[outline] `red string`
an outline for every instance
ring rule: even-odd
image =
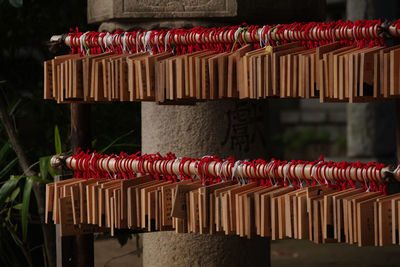
[[[129,156],[122,152],[117,156],[113,154],[109,155],[101,155],[95,152],[86,151],[78,150],[67,163],[67,167],[74,170],[74,177],[82,179],[98,178],[125,179],[133,179],[136,172],[142,175],[151,174],[156,180],[164,179],[170,181],[186,180],[192,177],[190,167],[191,163],[195,163],[201,182],[205,185],[221,182],[223,177],[232,176],[235,159],[231,157],[223,160],[213,156],[196,159],[186,157],[181,159],[178,166],[178,175],[173,171],[173,166],[176,161],[176,156],[169,152],[164,157],[159,154],[148,154],[140,155],[140,152]],[[272,176],[278,185],[288,186],[291,179],[294,188],[299,188],[301,184],[301,178],[305,179],[308,186],[312,185],[305,175],[305,165],[312,165],[310,170],[314,186],[318,183],[325,184],[336,189],[356,188],[354,181],[358,181],[364,190],[379,191],[386,194],[387,186],[381,183],[384,164],[373,162],[364,164],[360,162],[349,163],[345,162],[335,163],[331,161],[324,162],[322,156],[314,162],[298,161],[283,161],[272,159],[268,162],[261,159],[254,160],[250,162],[240,162],[243,166],[243,175],[251,182],[256,182],[261,186],[272,186]],[[299,163],[304,165],[300,169],[302,177],[298,176],[296,171],[299,167]],[[136,160],[137,170],[135,171],[132,164]],[[110,167],[113,160],[113,168]],[[328,184],[328,180],[333,181]],[[211,172],[210,163],[212,167]]]
[[[342,45],[352,45],[356,43],[361,47],[384,46],[385,44],[383,38],[379,36],[378,31],[382,23],[381,20],[358,20],[354,22],[352,21],[337,21],[317,23],[316,22],[300,23],[295,22],[291,24],[265,26],[263,31],[259,35],[261,39],[267,37],[269,45],[276,46],[275,40],[283,44],[293,41],[302,41],[305,48],[312,48],[339,40]],[[208,49],[219,52],[226,51],[230,51],[235,40],[234,35],[239,26],[231,27],[216,27],[208,28],[197,27],[190,29],[178,29],[151,31],[148,45],[149,44],[153,53],[159,53],[174,50],[177,55]],[[111,45],[105,46],[104,39],[108,33],[90,32],[85,33],[85,45],[91,54],[98,54],[104,51],[120,54],[124,51],[122,37],[126,35],[126,52],[135,53],[143,50],[145,31],[138,30],[127,33],[117,30],[110,37]],[[254,44],[255,49],[259,48],[260,44],[257,38],[259,27],[258,25],[249,25],[243,23],[241,27],[249,27],[246,32],[241,32],[238,37],[239,43],[235,44],[234,50],[238,48],[240,43],[245,43],[244,37],[247,33],[250,42]],[[80,38],[82,34],[77,27],[76,29],[70,29],[69,38],[70,41],[71,53],[86,54],[86,51],[81,51],[81,43]],[[400,32],[400,19],[391,24],[399,35]],[[271,39],[274,31],[276,40]],[[169,31],[169,36],[167,40],[164,39]],[[195,36],[199,36],[199,41]],[[179,41],[173,45],[174,41]]]

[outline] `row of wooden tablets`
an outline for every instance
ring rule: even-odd
[[[150,176],[143,176],[125,180],[101,179],[70,179],[48,184],[46,188],[46,222],[52,221],[57,224],[61,224],[61,235],[73,235],[81,233],[110,231],[112,235],[116,228],[150,231],[174,230],[179,233],[224,234],[251,238],[255,236],[270,237],[274,240],[287,238],[308,239],[316,243],[343,242],[360,246],[380,246],[394,244],[399,244],[400,212],[400,194],[386,196],[380,192],[365,192],[361,189],[352,188],[339,190],[327,185],[317,185],[296,189],[292,186],[285,187],[278,185],[269,187],[260,186],[256,183],[240,184],[229,181],[205,185],[196,180],[186,180],[177,182],[157,180]]]
[[[289,43],[282,46],[253,49],[251,45],[246,45],[233,52],[218,53],[215,51],[207,50],[181,55],[173,55],[170,51],[153,55],[148,52],[133,54],[113,54],[109,53],[85,56],[73,55],[58,56],[44,63],[44,99],[56,99],[59,103],[75,101],[92,102],[127,101],[155,101],[159,103],[170,102],[200,101],[230,98],[249,99],[261,99],[269,97],[294,98],[319,98],[321,102],[330,101],[358,102],[377,101],[400,96],[400,46],[384,48],[380,47],[365,48],[351,47],[343,47],[338,43],[333,43],[312,49],[306,49],[299,43]]]

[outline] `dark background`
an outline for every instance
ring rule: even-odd
[[[0,0],[0,92],[6,100],[13,124],[19,136],[30,164],[36,163],[41,157],[55,154],[54,135],[54,127],[58,125],[64,152],[70,150],[70,110],[68,104],[57,104],[56,102],[43,100],[43,61],[54,58],[55,54],[50,53],[46,44],[52,35],[66,33],[77,27],[82,31],[97,30],[97,25],[87,25],[86,7],[87,1],[79,0],[58,1],[32,0],[17,1]],[[119,137],[133,130],[132,134],[126,136],[105,153],[118,153],[122,151],[129,153],[136,153],[140,148],[140,103],[115,103],[111,104],[93,104],[91,125],[93,140],[93,149],[98,150],[103,148]],[[25,245],[30,251],[35,266],[44,266],[42,244],[42,234],[35,201],[32,193],[30,204],[30,214],[27,241]],[[6,227],[0,227],[0,266],[8,266],[2,260],[8,258],[16,266],[28,266],[20,249],[13,240]],[[11,174],[21,175],[23,170],[16,164],[0,181],[0,188]],[[19,211],[13,210],[11,220],[16,226],[16,233],[21,234],[19,222],[20,218]],[[0,169],[4,168],[15,156],[12,150],[6,156],[0,163]],[[2,124],[0,124],[0,147],[7,142],[8,138]],[[40,172],[37,164],[34,168],[35,172]],[[21,201],[21,193],[16,199]],[[20,184],[22,193],[23,183]],[[119,114],[117,120],[115,114]]]

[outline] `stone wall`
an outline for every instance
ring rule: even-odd
[[[311,160],[315,160],[321,155],[330,158],[338,158],[346,156],[346,103],[319,103],[319,99],[304,99],[300,100],[280,100],[291,102],[290,105],[281,104],[281,109],[278,110],[281,130],[277,133],[276,137],[280,140],[283,147],[283,158],[287,160],[294,159]]]
[[[284,23],[297,21],[300,14],[302,21],[315,20],[322,20],[325,16],[325,1],[305,0],[301,1],[279,0],[281,1],[267,0],[254,0],[250,1],[242,0],[185,0],[181,1],[173,0],[88,0],[88,23],[102,23],[108,21],[134,21],[142,23],[147,21],[184,19],[188,21],[199,19],[210,19],[216,21],[223,21],[225,24],[230,23],[242,23],[240,22],[267,24],[268,23]]]

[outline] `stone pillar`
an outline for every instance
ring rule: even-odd
[[[142,103],[142,149],[144,153],[160,152],[164,154],[171,151],[178,156],[186,156],[195,157],[207,155],[216,155],[220,157],[231,155],[241,159],[260,157],[264,158],[268,149],[266,143],[267,125],[264,120],[265,116],[266,106],[262,101],[235,101],[217,101],[198,103],[192,106],[164,106],[151,103]],[[235,236],[188,234],[178,234],[174,232],[143,233],[143,266],[269,266],[270,260],[269,239],[265,238],[246,239]]]
[[[211,101],[189,106],[158,106],[153,103],[142,103],[142,149],[144,153],[172,152],[179,156],[193,156],[216,155],[220,157],[233,156],[241,159],[258,157],[267,158],[268,149],[265,144],[268,137],[267,124],[264,120],[266,108],[265,101]],[[288,23],[296,21],[324,20],[326,1],[312,0],[297,1],[285,0],[255,0],[250,2],[245,0],[194,0],[190,1],[150,0],[88,0],[88,23],[101,23],[100,30],[150,29],[239,24],[245,22],[252,24],[265,24]],[[234,236],[216,235],[178,234],[170,232],[143,233],[143,266],[270,266],[269,239],[263,238],[246,239]]]
[[[179,156],[197,157],[207,155],[216,155],[220,157],[232,156],[242,159],[259,157],[264,159],[267,155],[267,133],[266,120],[264,115],[267,107],[265,101],[248,101],[224,100],[220,101],[201,102],[194,105],[158,105],[154,103],[146,102],[142,102],[142,151],[145,153],[151,153],[158,152],[163,153],[172,152]]]
[[[357,158],[374,159],[384,161],[393,159],[396,151],[395,142],[395,108],[394,103],[357,103],[355,104],[348,104],[347,109],[347,151],[349,157]],[[347,0],[347,19],[354,21],[358,19],[375,19],[379,18],[388,19],[395,19],[398,15],[397,1],[393,0],[386,1],[372,0]]]
[[[248,239],[244,237],[219,235],[182,234],[178,234],[174,232],[155,232],[143,234],[143,266],[150,266],[154,267],[163,266],[174,267],[189,266],[194,267],[203,266],[212,267],[216,266],[221,267],[227,266],[231,267],[258,266],[270,266],[270,243],[268,238],[256,238]]]

